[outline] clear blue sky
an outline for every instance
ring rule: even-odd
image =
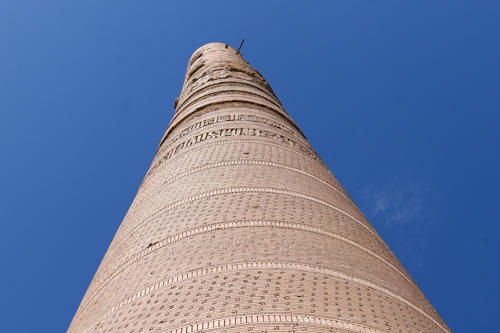
[[[237,47],[244,36],[246,40],[241,52],[247,60],[267,78],[283,105],[336,176],[407,269],[430,301],[454,332],[500,332],[500,221],[499,217],[500,97],[500,1],[383,0],[279,1],[42,1],[4,0],[0,2],[0,323],[0,332],[65,332],[114,234],[133,199],[172,115],[174,99],[179,95],[189,57],[201,45],[219,40]]]

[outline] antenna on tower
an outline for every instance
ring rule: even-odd
[[[240,54],[240,50],[243,45],[245,39],[243,37],[243,39],[236,53],[237,55]]]

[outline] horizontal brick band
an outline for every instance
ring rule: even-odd
[[[157,153],[161,153],[171,144],[176,142],[183,137],[195,130],[214,125],[235,122],[249,122],[263,124],[283,131],[301,140],[308,145],[307,141],[301,132],[297,132],[293,130],[288,126],[275,119],[274,120],[262,115],[257,115],[247,112],[252,110],[255,114],[255,110],[240,108],[244,110],[236,111],[230,110],[224,110],[224,114],[210,117],[202,120],[196,120],[196,122],[187,126],[190,122],[185,123],[186,126],[183,130],[173,131],[171,135],[180,131],[179,133],[166,142],[166,137],[160,142],[160,146]]]
[[[193,324],[172,330],[164,331],[164,333],[189,333],[203,331],[209,331],[236,326],[252,324],[286,324],[307,325],[324,326],[325,328],[337,328],[343,331],[370,333],[388,333],[388,331],[384,331],[350,322],[341,320],[323,317],[285,314],[274,314],[256,315],[250,315],[224,318],[216,320]]]
[[[136,205],[132,204],[133,211],[132,209],[130,213],[132,213],[136,210],[149,198],[158,194],[161,190],[161,189],[178,180],[204,170],[226,166],[247,165],[268,166],[296,172],[304,175],[322,183],[329,187],[339,194],[352,204],[355,209],[361,214],[362,214],[358,207],[352,202],[352,200],[336,188],[327,182],[311,174],[295,168],[281,164],[273,162],[254,160],[231,160],[233,161],[228,161],[206,164],[181,173],[171,178],[164,182],[152,193]]]
[[[250,263],[231,264],[220,266],[196,270],[177,275],[149,286],[137,292],[109,309],[97,319],[92,322],[83,332],[87,333],[99,322],[113,313],[125,305],[145,296],[154,291],[162,288],[173,283],[188,279],[199,277],[210,274],[220,273],[226,271],[256,269],[282,269],[311,272],[315,273],[328,275],[342,280],[356,283],[373,289],[383,293],[411,307],[432,321],[445,332],[452,333],[444,327],[432,317],[411,302],[387,289],[380,286],[374,283],[330,269],[322,268],[309,265],[293,263],[256,262]]]
[[[311,196],[296,192],[283,189],[270,188],[266,187],[238,187],[234,188],[226,188],[214,190],[202,193],[180,200],[168,205],[151,215],[142,222],[135,226],[111,251],[103,260],[103,264],[107,259],[106,257],[111,256],[118,248],[133,232],[161,215],[167,211],[190,202],[209,197],[227,194],[248,193],[256,192],[261,193],[270,193],[289,196],[299,198],[306,200],[312,201],[330,208],[350,218],[362,226],[380,241],[383,242],[379,235],[362,222],[346,212],[329,203]]]
[[[198,95],[190,95],[193,97],[190,99],[185,101],[177,110],[179,114],[183,112],[188,109],[192,105],[204,99],[212,96],[216,96],[219,92],[232,93],[237,92],[251,95],[264,98],[278,107],[281,107],[280,103],[272,96],[266,92],[252,86],[245,87],[246,83],[242,83],[242,85],[228,84],[223,83],[216,86],[208,89],[202,92]]]
[[[258,89],[266,93],[276,101],[276,102],[282,104],[277,100],[276,96],[270,95],[267,91],[263,90],[261,86],[252,82],[252,81],[235,78],[229,77],[225,77],[227,78],[223,78],[209,81],[205,83],[190,91],[188,96],[184,99],[179,100],[179,103],[176,109],[180,109],[184,107],[185,102],[189,100],[191,96],[193,96],[204,90],[209,89],[213,89],[219,86],[226,85],[230,85],[239,84],[246,85],[250,87]]]
[[[309,155],[317,157],[314,151],[310,147],[300,144],[293,140],[283,135],[269,131],[263,130],[253,127],[247,127],[242,125],[228,128],[219,129],[202,133],[182,142],[168,150],[158,161],[151,166],[149,173],[160,165],[174,156],[184,149],[204,142],[208,140],[231,137],[244,136],[259,137],[276,140],[286,145],[292,146]]]
[[[304,157],[318,165],[326,170],[330,172],[320,158],[312,157],[308,154],[305,154],[300,151],[296,150],[285,145],[283,145],[272,142],[258,140],[246,139],[237,139],[235,140],[226,140],[207,143],[203,145],[196,147],[192,148],[177,155],[173,157],[170,161],[170,163],[174,163],[177,159],[191,153],[201,150],[206,149],[213,146],[225,145],[229,145],[235,143],[257,143],[260,145],[267,145],[272,146],[291,151]],[[153,166],[151,166],[142,184],[146,183],[150,180],[152,175],[156,172],[153,168]]]
[[[275,102],[262,96],[250,93],[232,92],[226,92],[223,94],[217,94],[215,93],[192,102],[185,109],[176,112],[168,128],[174,128],[188,119],[191,114],[208,106],[219,103],[232,102],[246,102],[258,106],[262,106],[271,110],[276,115],[282,116],[285,120],[290,120],[288,115],[282,107]]]
[[[252,227],[268,227],[292,229],[310,232],[333,238],[356,247],[383,262],[417,288],[414,282],[396,267],[383,258],[372,251],[347,238],[317,227],[313,227],[301,224],[283,221],[268,221],[259,220],[255,221],[240,221],[217,223],[191,229],[169,237],[158,242],[128,259],[120,266],[116,268],[105,281],[101,281],[101,286],[92,295],[88,297],[86,302],[80,307],[84,309],[88,303],[92,300],[107,283],[135,262],[161,248],[189,237],[218,230],[233,228]]]

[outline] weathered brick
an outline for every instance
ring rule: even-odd
[[[288,332],[451,332],[398,261],[322,161],[284,109],[263,76],[250,66],[233,48],[221,43],[210,43],[198,49],[190,59],[182,92],[175,102],[176,112],[161,142],[154,160],[81,303],[68,332]]]

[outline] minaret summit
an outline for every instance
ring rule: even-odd
[[[145,332],[179,333],[294,332],[451,332],[403,267],[331,173],[285,110],[264,77],[246,62],[238,51],[224,43],[211,43],[198,48],[189,61],[182,92],[175,102],[175,113],[161,141],[156,154],[132,204],[116,234],[75,315],[68,332],[134,333]]]

